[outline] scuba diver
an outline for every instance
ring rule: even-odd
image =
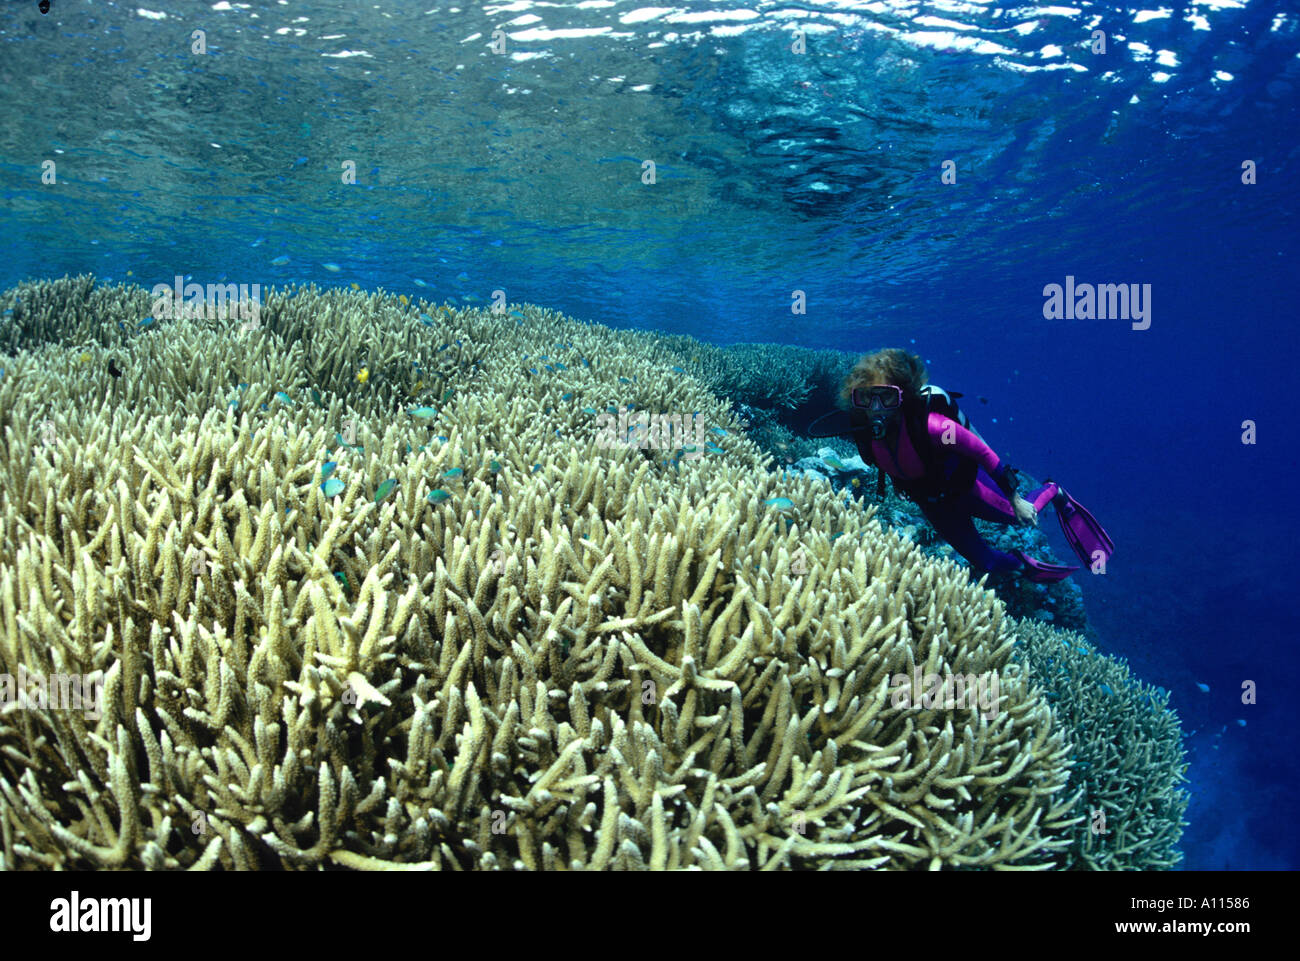
[[[924,363],[919,357],[901,349],[885,349],[862,357],[844,383],[842,395],[852,405],[848,411],[838,410],[815,421],[808,433],[815,438],[851,434],[865,463],[878,468],[877,496],[884,496],[884,478],[887,473],[899,494],[914,502],[941,537],[969,562],[975,575],[1022,571],[1031,582],[1048,583],[1061,580],[1080,568],[1046,563],[1017,550],[1009,553],[992,548],[979,535],[972,518],[1008,525],[1038,524],[1038,512],[1052,502],[1067,541],[1086,567],[1111,558],[1114,544],[1090,513],[1051,480],[1021,497],[1016,472],[996,455],[956,405],[955,398],[962,396],[928,384]],[[811,429],[830,418],[842,419],[848,413],[848,425],[815,434]]]

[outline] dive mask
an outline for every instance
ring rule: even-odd
[[[897,417],[902,405],[902,389],[892,385],[853,388],[852,401],[855,407],[866,411],[873,438],[878,440],[884,438],[891,422]]]

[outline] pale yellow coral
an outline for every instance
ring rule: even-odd
[[[726,405],[690,376],[664,376],[675,359],[648,334],[624,335],[525,306],[526,323],[482,310],[440,314],[436,330],[415,321],[430,305],[333,291],[270,295],[255,332],[223,319],[163,321],[151,332],[120,331],[116,319],[141,314],[146,292],[94,288],[81,279],[23,286],[24,316],[0,334],[8,347],[0,403],[17,443],[0,452],[5,557],[0,561],[0,670],[104,672],[105,709],[96,722],[67,711],[16,710],[0,715],[0,821],[4,867],[297,868],[407,869],[1052,867],[1073,839],[1067,739],[1046,701],[1011,656],[1014,638],[997,602],[950,563],[934,564],[826,488],[767,474],[760,451],[739,433]],[[728,429],[725,454],[675,462],[671,451],[603,448],[590,409],[621,405],[693,413]],[[891,677],[913,670],[1002,676],[996,714],[891,703]],[[126,370],[115,405],[104,369],[68,362],[72,345],[93,342],[118,353]],[[401,409],[418,377],[443,401],[433,430]],[[48,409],[85,414],[55,417],[56,445],[36,451],[33,427]],[[550,351],[568,368],[530,376],[522,355]],[[323,496],[319,465],[332,456],[346,493]],[[393,496],[375,505],[372,492],[388,476],[399,480]],[[349,419],[364,453],[336,446]],[[796,506],[780,515],[764,503],[780,495]],[[451,498],[432,504],[424,495],[441,485]]]

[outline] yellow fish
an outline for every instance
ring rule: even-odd
[[[857,478],[852,478],[852,484],[855,488],[860,486],[860,480]]]
[[[88,352],[84,352],[80,354],[79,360],[81,364],[89,364],[92,360],[92,355]]]
[[[355,291],[359,290],[359,284],[355,282],[354,282],[350,284],[351,288],[351,289]]]
[[[357,374],[357,379],[359,383],[363,384],[367,382],[369,374],[368,368],[362,368]]]
[[[399,296],[399,302],[404,306],[409,303],[408,297],[403,294]]]

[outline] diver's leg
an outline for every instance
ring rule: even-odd
[[[1009,525],[1017,525],[1018,521],[1010,501],[989,475],[981,468],[978,473],[969,497],[973,507],[972,513],[983,520]],[[1022,495],[1040,513],[1052,500],[1059,489],[1055,483],[1051,482]]]
[[[977,576],[985,572],[992,573],[1017,570],[1022,567],[1022,561],[1014,555],[994,549],[983,540],[976,529],[971,516],[974,498],[969,495],[938,504],[922,504],[918,506],[939,535],[955,550],[970,563]]]

